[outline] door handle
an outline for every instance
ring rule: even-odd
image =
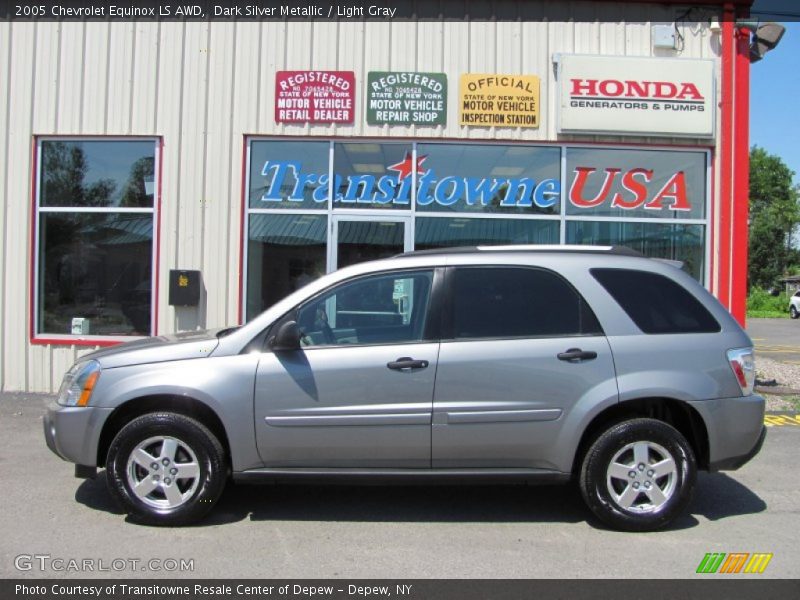
[[[594,351],[583,351],[578,348],[572,348],[564,352],[557,354],[557,358],[560,360],[572,362],[579,362],[585,360],[589,360],[597,358],[597,353]]]
[[[427,360],[416,360],[410,357],[402,357],[394,361],[387,363],[387,368],[394,370],[420,369],[428,367],[429,363]]]

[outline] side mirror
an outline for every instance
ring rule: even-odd
[[[291,320],[282,324],[275,335],[271,337],[268,344],[271,349],[275,351],[290,351],[299,350],[301,346],[300,343],[301,335],[296,321]]]

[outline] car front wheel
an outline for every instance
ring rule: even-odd
[[[173,413],[152,413],[138,417],[122,428],[110,445],[106,462],[109,490],[121,507],[139,522],[156,525],[184,525],[198,520],[210,511],[223,491],[228,476],[224,450],[216,436],[200,422],[187,416]]]
[[[792,319],[796,319],[800,317],[800,313],[794,305],[790,305],[790,315]]]
[[[580,474],[581,492],[588,506],[599,519],[613,528],[629,531],[648,531],[662,528],[685,511],[690,501],[696,477],[696,461],[691,447],[683,435],[670,425],[654,419],[639,418],[616,424],[598,436],[585,455]]]

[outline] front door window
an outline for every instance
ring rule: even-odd
[[[297,321],[303,335],[302,342],[306,347],[354,344],[391,344],[423,341],[424,336],[425,316],[430,294],[433,274],[430,270],[421,272],[388,274],[360,279],[346,283],[306,304],[297,311]]]

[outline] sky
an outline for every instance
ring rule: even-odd
[[[779,156],[795,173],[794,182],[800,185],[800,20],[781,22],[786,28],[786,32],[776,48],[766,54],[762,60],[751,65],[750,144],[762,147],[770,153]],[[800,1],[777,3],[773,0],[755,0],[753,10],[779,9],[776,4],[791,6],[791,12],[800,13]]]

